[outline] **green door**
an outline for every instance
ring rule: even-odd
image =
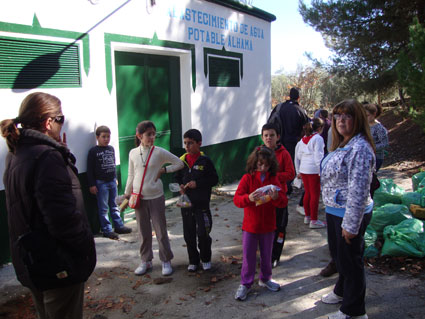
[[[119,137],[120,161],[119,176],[121,194],[124,190],[128,173],[128,155],[130,150],[135,147],[135,132],[137,124],[144,120],[151,120],[155,125],[157,129],[156,145],[175,153],[181,153],[181,122],[180,99],[180,80],[179,59],[175,57],[142,54],[127,52],[115,52],[117,104]],[[168,174],[162,178],[166,195],[172,195],[168,190],[168,185],[173,177]]]

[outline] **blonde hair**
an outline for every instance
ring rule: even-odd
[[[17,144],[19,140],[20,132],[17,126],[21,124],[22,128],[27,129],[32,129],[44,132],[43,122],[50,117],[57,116],[61,111],[61,102],[56,96],[41,92],[34,92],[25,97],[21,104],[18,117],[14,119],[6,119],[0,122],[1,134],[6,140],[10,152],[15,152]]]

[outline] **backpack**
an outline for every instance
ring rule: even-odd
[[[282,136],[282,134],[283,124],[280,116],[280,112],[283,103],[280,103],[274,107],[267,121],[267,125],[268,124],[270,123],[275,125],[278,130],[279,135]]]

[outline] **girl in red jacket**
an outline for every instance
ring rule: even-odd
[[[250,155],[247,161],[246,169],[247,173],[241,179],[234,197],[234,203],[237,207],[244,208],[244,215],[242,228],[243,232],[242,247],[243,245],[243,262],[241,272],[241,283],[235,295],[236,300],[245,300],[250,289],[254,281],[256,266],[256,253],[258,244],[260,248],[260,264],[259,285],[265,287],[275,292],[280,290],[280,285],[272,280],[272,267],[271,258],[274,236],[274,232],[276,228],[276,207],[286,207],[288,202],[286,195],[276,175],[278,168],[278,164],[274,152],[266,147],[257,147]],[[276,185],[280,190],[271,190],[269,194],[272,200],[257,206],[257,203],[260,199],[262,195],[257,189],[267,185]]]

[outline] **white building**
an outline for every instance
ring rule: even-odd
[[[81,180],[84,187],[87,152],[95,143],[94,129],[100,125],[108,125],[112,131],[111,145],[115,146],[120,182],[126,184],[128,150],[133,147],[135,128],[138,122],[149,119],[155,123],[158,131],[157,144],[179,155],[183,152],[182,135],[187,129],[196,128],[202,132],[204,151],[214,161],[222,182],[233,181],[242,175],[247,155],[259,141],[258,137],[261,127],[265,122],[271,105],[270,28],[275,18],[272,14],[231,0],[12,0],[2,2],[0,21],[0,119],[14,118],[24,97],[31,92],[42,91],[55,95],[61,99],[66,121],[63,129],[67,134],[68,146],[76,157]],[[5,225],[4,185],[0,180],[0,224]],[[4,159],[8,150],[3,138],[0,143],[0,172],[4,172]],[[97,214],[90,213],[92,222],[97,219]]]

